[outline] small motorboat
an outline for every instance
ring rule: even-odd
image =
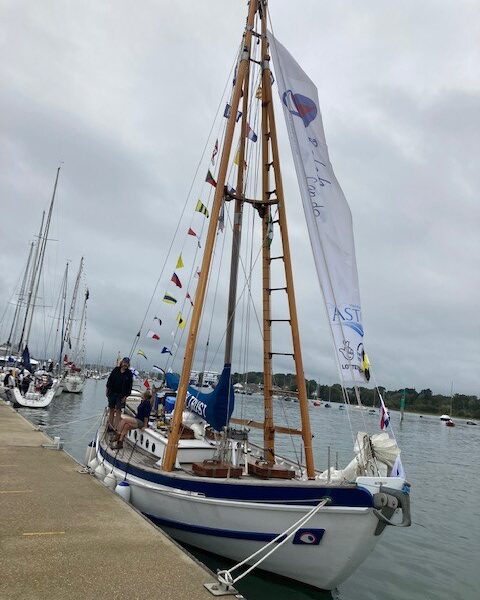
[[[332,406],[328,403],[327,403],[325,404],[324,405],[325,408],[329,408]]]
[[[440,420],[443,421],[447,421],[451,420],[451,417],[448,415],[444,414],[440,416]]]
[[[477,423],[473,421],[469,420],[465,423],[468,425],[477,425]]]
[[[316,400],[314,401],[313,402],[313,406],[318,407],[322,406],[321,405],[321,401]]]
[[[452,419],[450,419],[444,423],[448,427],[455,427],[455,424]]]

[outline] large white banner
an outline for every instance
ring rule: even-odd
[[[351,213],[345,197],[335,177],[328,153],[318,99],[317,88],[283,46],[269,33],[270,48],[273,56],[276,80],[285,117],[317,272],[326,305],[341,374],[346,383],[363,383],[365,379],[362,369],[362,359],[364,330],[362,324],[360,299]]]

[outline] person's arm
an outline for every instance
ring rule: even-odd
[[[113,369],[110,374],[107,380],[106,385],[106,396],[108,396],[109,392],[109,388],[111,384],[112,380],[112,376],[115,369]]]

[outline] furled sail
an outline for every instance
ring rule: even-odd
[[[269,32],[269,40],[273,58],[278,89],[285,117],[317,272],[324,298],[335,345],[336,355],[343,381],[365,382],[362,361],[364,332],[362,323],[358,276],[356,262],[351,212],[343,192],[336,179],[329,159],[316,87],[285,48]]]
[[[210,425],[217,431],[221,431],[228,423],[234,408],[234,392],[231,380],[231,365],[225,364],[215,389],[211,392],[207,393],[201,392],[192,387],[188,387],[185,408],[199,415]],[[167,387],[175,390],[178,388],[180,376],[175,373],[166,373],[166,383]]]

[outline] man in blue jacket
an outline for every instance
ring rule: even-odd
[[[133,375],[130,369],[130,358],[124,357],[119,366],[115,367],[110,374],[107,380],[106,387],[106,395],[108,400],[109,414],[109,430],[116,430],[121,417],[121,410],[127,397],[131,394],[133,381]]]

